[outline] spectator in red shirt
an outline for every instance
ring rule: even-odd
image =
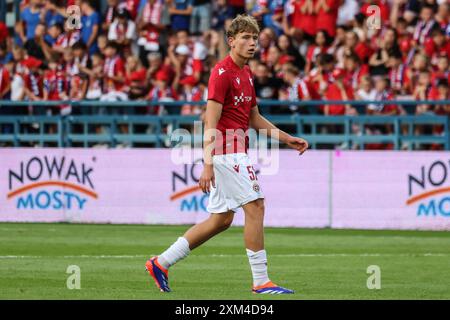
[[[88,68],[80,67],[80,71],[87,74],[89,82],[87,91],[86,98],[90,100],[95,100],[99,99],[102,95],[102,83],[103,79],[104,59],[103,55],[100,53],[94,53],[91,57],[92,64],[92,68]]]
[[[308,39],[313,39],[316,32],[316,20],[317,16],[314,7],[314,3],[317,0],[290,0],[291,9],[290,20],[290,25],[295,28],[302,30]]]
[[[306,61],[305,72],[308,73],[310,72],[316,62],[317,56],[321,54],[327,53],[330,41],[329,35],[328,35],[327,31],[323,30],[319,30],[316,35],[315,38],[315,43],[309,46],[306,55]]]
[[[109,42],[105,49],[105,58],[103,74],[104,76],[103,90],[103,94],[100,100],[103,101],[109,101],[128,100],[128,96],[123,90],[125,83],[125,67],[124,62],[121,57],[119,53],[119,46],[114,42]]]
[[[108,33],[108,41],[114,41],[121,45],[124,51],[125,56],[131,54],[131,44],[135,37],[136,31],[136,26],[133,20],[131,20],[129,12],[125,9],[118,9],[116,17],[113,22],[110,26]]]
[[[43,96],[43,80],[42,73],[40,69],[41,65],[42,65],[42,61],[37,59],[33,57],[29,57],[22,62],[26,68],[25,75],[25,93],[28,99],[32,101],[38,101],[42,100]]]
[[[5,42],[8,37],[9,34],[8,31],[6,24],[1,21],[0,22],[0,43],[1,43]]]
[[[48,69],[44,73],[44,86],[43,99],[53,101],[64,100],[68,100],[68,90],[65,79],[64,74],[59,67],[60,61],[59,55],[54,54],[50,59],[48,63]],[[59,110],[55,108],[52,108],[52,112],[54,113]]]
[[[334,37],[336,34],[336,23],[337,19],[338,9],[341,4],[339,0],[317,0],[315,3],[315,11],[317,15],[316,20],[316,27],[319,31],[319,29],[323,29],[327,31],[330,36]]]
[[[442,79],[446,79],[449,83],[450,81],[450,80],[449,57],[446,55],[442,55],[438,57],[437,63],[437,67],[435,71],[433,71],[431,76],[432,78],[432,83],[435,87],[436,86],[438,81]]]
[[[0,64],[0,100],[7,100],[9,99],[9,95],[11,88],[11,81],[10,74],[6,67],[5,66]]]
[[[147,0],[147,2],[144,6],[142,10],[139,14],[137,19],[138,41],[137,43],[140,49],[139,57],[143,63],[146,59],[148,53],[158,51],[160,50],[159,39],[160,32],[164,29],[164,25],[162,24],[162,20],[163,6],[162,1],[156,0]]]
[[[354,97],[352,88],[344,83],[345,71],[342,69],[334,69],[333,74],[334,82],[329,85],[325,95],[326,100],[344,100],[342,101],[350,100],[354,100]],[[342,115],[355,113],[353,109],[349,104],[340,104],[336,105],[330,104],[326,104],[324,110],[324,115]]]
[[[409,82],[407,71],[407,66],[403,63],[402,58],[402,53],[398,50],[391,50],[389,53],[388,60],[386,65],[389,69],[389,77],[392,90],[397,94],[405,94],[409,91],[407,85]]]
[[[155,101],[173,101],[178,100],[178,96],[176,92],[173,87],[168,84],[169,79],[167,74],[163,71],[158,71],[155,76],[154,86],[147,95],[146,100]],[[155,115],[162,115],[167,113],[163,105],[155,105],[148,107],[147,113]]]
[[[201,60],[192,58],[190,50],[188,46],[184,44],[180,44],[175,49],[173,46],[169,47],[168,54],[171,62],[175,69],[176,73],[179,73],[179,81],[189,76],[193,76],[198,82],[200,79],[203,67]],[[178,83],[175,78],[173,85],[176,91],[178,88]]]
[[[450,96],[449,81],[446,79],[439,79],[435,88],[435,89],[430,92],[428,98],[430,100],[450,100]],[[435,114],[440,115],[445,115],[449,116],[450,114],[450,104],[446,105],[438,104],[433,108]],[[442,133],[443,128],[441,126],[441,130],[438,131],[440,132],[434,132],[437,133]]]
[[[366,64],[362,64],[357,54],[353,52],[352,54],[346,55],[344,59],[344,70],[346,71],[344,79],[344,82],[348,85],[354,90],[356,91],[360,85],[361,80],[363,76],[367,75],[369,73],[369,69]]]
[[[146,77],[148,82],[151,82],[151,80],[155,80],[156,74],[157,72],[161,70],[165,73],[167,74],[169,84],[171,85],[175,76],[175,72],[171,66],[163,61],[161,53],[157,52],[153,52],[148,54],[148,60],[149,66],[147,70],[147,73]]]
[[[437,66],[438,56],[445,55],[450,58],[450,40],[446,39],[445,32],[441,29],[437,28],[431,32],[431,37],[426,40],[424,46],[426,55],[430,58],[430,62],[432,66]]]

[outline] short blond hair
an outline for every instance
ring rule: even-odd
[[[233,19],[231,23],[226,32],[226,36],[229,37],[234,37],[238,34],[244,32],[248,32],[258,34],[260,33],[260,29],[258,24],[256,20],[253,16],[251,16],[244,14],[243,15],[239,14],[236,18]]]

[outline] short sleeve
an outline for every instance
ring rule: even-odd
[[[29,11],[28,8],[25,8],[20,15],[21,20],[26,21],[29,15],[28,14]]]
[[[99,25],[100,23],[100,14],[99,16],[98,12],[94,12],[92,19],[92,24],[95,25]]]
[[[228,79],[226,75],[226,70],[222,72],[223,69],[218,69],[214,68],[212,72],[208,84],[208,100],[213,100],[218,102],[223,105],[225,101],[225,97],[226,97],[229,90],[229,83]]]

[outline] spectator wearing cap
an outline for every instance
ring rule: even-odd
[[[94,8],[91,0],[81,0],[81,10],[83,15],[81,19],[82,26],[81,31],[81,39],[86,45],[88,49],[90,55],[98,50],[97,43],[97,38],[100,28],[100,16],[98,12]]]
[[[130,18],[130,14],[126,9],[120,8],[117,12],[116,18],[114,20],[109,29],[108,36],[108,41],[114,41],[121,45],[124,50],[126,56],[127,55],[131,54],[131,44],[135,37],[136,33],[136,24]]]
[[[142,62],[145,63],[147,56],[149,52],[156,52],[160,51],[159,38],[161,32],[164,28],[162,22],[163,2],[160,0],[147,0],[143,8],[138,17],[138,21],[137,25],[139,36],[138,42],[137,43],[139,47],[139,55]]]
[[[114,42],[109,42],[105,49],[105,58],[103,73],[104,78],[103,85],[103,94],[100,100],[103,101],[121,101],[128,100],[127,94],[123,91],[125,84],[125,67],[124,62],[122,58],[119,53],[119,46]]]
[[[169,3],[169,11],[171,23],[171,28],[176,31],[179,30],[189,30],[190,26],[190,21],[193,9],[192,2],[193,4],[193,0],[170,0]]]
[[[147,85],[146,76],[145,72],[139,71],[133,71],[135,72],[131,72],[127,78],[128,86],[128,95],[130,100],[139,100],[145,98],[147,91]],[[143,109],[141,108],[140,108],[135,112],[139,113],[139,111]]]
[[[43,96],[43,77],[40,68],[42,64],[42,61],[31,56],[23,61],[23,65],[27,68],[24,76],[25,84],[25,94],[29,101],[38,101],[42,100]]]
[[[201,74],[203,67],[201,60],[191,58],[191,52],[188,46],[184,44],[179,44],[174,50],[174,46],[171,46],[168,51],[168,54],[171,62],[174,67],[176,74],[179,74],[179,79],[181,80],[188,76],[192,76],[198,81],[200,80]],[[174,79],[174,87],[176,91],[178,87],[178,84]]]
[[[175,89],[169,85],[169,78],[166,72],[160,70],[156,73],[155,78],[154,85],[147,95],[145,100],[154,101],[173,101],[178,100],[178,96]],[[155,106],[149,106],[147,110],[148,114],[158,115],[162,115],[166,113],[166,111],[163,105],[157,105]]]
[[[35,31],[37,26],[41,21],[41,15],[43,12],[43,7],[40,0],[30,0],[29,5],[22,10],[20,17],[21,19],[16,26],[16,29],[20,38],[22,45],[28,40],[35,38]]]

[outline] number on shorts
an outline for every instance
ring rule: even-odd
[[[247,170],[249,174],[249,177],[251,181],[257,180],[257,177],[252,166],[247,166]]]

